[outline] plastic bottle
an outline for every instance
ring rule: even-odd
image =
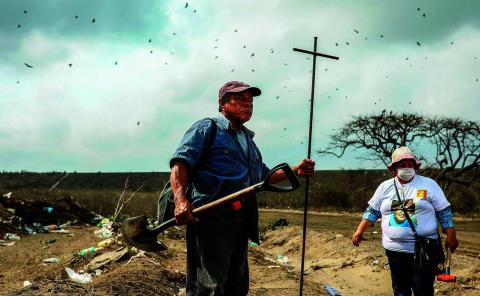
[[[78,255],[84,257],[88,255],[89,254],[93,254],[96,250],[97,252],[97,248],[95,247],[89,247],[91,248],[87,248],[82,250],[78,252]]]

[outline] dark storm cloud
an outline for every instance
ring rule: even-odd
[[[152,22],[161,23],[161,19],[165,19],[164,10],[160,8],[163,2],[150,0],[140,1],[117,0],[113,1],[62,1],[44,0],[40,1],[28,0],[2,0],[0,4],[0,33],[1,37],[0,50],[14,49],[23,38],[33,31],[39,31],[44,32],[48,35],[71,38],[83,37],[92,38],[102,37],[107,38],[116,38],[124,40],[144,38],[151,33]]]

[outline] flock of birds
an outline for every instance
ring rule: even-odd
[[[418,6],[417,11],[422,18],[426,18],[427,14]],[[218,49],[220,43],[218,37],[214,42],[213,50]],[[330,99],[335,95],[328,94],[328,92],[324,92],[319,94]],[[360,36],[361,34],[359,29],[353,27],[353,34]],[[33,64],[29,62],[24,62],[24,65],[29,68],[34,68]],[[275,52],[274,48],[270,48],[266,54],[274,54]],[[381,98],[376,100],[374,100],[373,104],[376,105],[381,102]],[[250,58],[255,58],[255,52],[250,52],[249,54]],[[218,60],[221,58],[217,55],[213,55],[213,60]],[[90,23],[95,24],[96,22],[96,18],[91,18]],[[153,42],[152,38],[148,38],[146,43],[150,44]],[[336,47],[340,47],[342,43],[337,41],[335,44]],[[184,6],[185,10],[190,7],[187,1]],[[384,34],[376,35],[381,39],[385,38]],[[415,41],[417,46],[422,46],[422,43],[419,41]],[[345,46],[349,46],[351,45],[349,41],[345,41]],[[367,36],[362,36],[365,41],[370,38]],[[118,61],[114,60],[114,66],[118,66]],[[20,29],[23,27],[20,23],[16,26]],[[171,32],[172,36],[176,36],[178,34],[175,32]],[[245,43],[242,47],[243,49],[247,49],[247,45]],[[68,63],[69,68],[73,67],[73,63]],[[233,33],[237,33],[239,30],[234,28]],[[288,63],[282,62],[283,66],[288,66]],[[339,93],[339,88],[336,88],[334,92]],[[192,9],[193,13],[197,13],[197,9]],[[25,10],[23,12],[26,16],[29,12]],[[281,97],[278,95],[274,97],[277,100]],[[284,90],[288,88],[287,85],[283,85]],[[79,16],[75,15],[74,18],[79,20]],[[450,41],[450,45],[454,45],[454,41]],[[168,52],[172,55],[176,54],[172,51]],[[164,61],[164,65],[168,65],[168,61]],[[237,69],[233,68],[229,72],[233,72]],[[479,82],[479,78],[475,78],[475,82]],[[149,49],[150,54],[153,54],[153,50]],[[255,68],[253,68],[249,71],[255,72]],[[137,121],[137,126],[140,126],[140,121]],[[409,57],[406,57],[405,60],[409,62]],[[291,93],[293,89],[288,89],[288,92]],[[328,67],[323,70],[328,72]],[[475,55],[474,60],[479,59]],[[389,78],[389,75],[385,75],[385,78]],[[348,99],[348,95],[345,95],[345,99]],[[412,103],[410,100],[408,103],[410,106]],[[413,66],[410,62],[409,67]],[[425,56],[425,60],[429,59]],[[282,130],[286,131],[286,127]],[[310,60],[310,57],[305,58]],[[20,83],[17,79],[17,84]],[[291,79],[288,76],[287,79]]]

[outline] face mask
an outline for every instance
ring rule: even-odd
[[[404,181],[408,181],[412,179],[414,177],[415,173],[415,169],[413,168],[399,168],[401,169],[397,169],[397,176]]]

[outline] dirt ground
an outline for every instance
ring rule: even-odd
[[[185,278],[185,258],[186,254],[183,229],[172,229],[162,236],[161,240],[166,243],[169,249],[159,254],[146,253],[144,257],[133,258],[129,262],[130,254],[115,263],[99,268],[101,274],[93,276],[93,281],[88,284],[78,284],[70,281],[63,270],[67,266],[77,271],[84,269],[93,256],[86,259],[73,255],[80,250],[95,245],[103,239],[94,235],[95,227],[68,227],[69,234],[40,234],[23,236],[14,246],[0,247],[0,295],[178,295],[184,286]],[[359,248],[353,247],[348,236],[329,231],[309,230],[307,238],[308,245],[305,267],[306,273],[304,295],[327,295],[323,286],[327,284],[337,289],[344,295],[391,295],[390,279],[388,265],[379,241],[380,234],[367,233],[365,240]],[[249,262],[250,266],[250,295],[298,295],[302,229],[297,226],[285,226],[267,232],[261,245],[250,248]],[[436,295],[480,295],[480,256],[471,252],[462,252],[454,254],[452,270],[458,279],[457,284],[435,282]],[[52,257],[60,258],[60,264],[43,263],[43,259]],[[96,255],[120,248],[123,245],[115,244],[97,253]],[[24,281],[31,281],[31,286],[23,288]]]

